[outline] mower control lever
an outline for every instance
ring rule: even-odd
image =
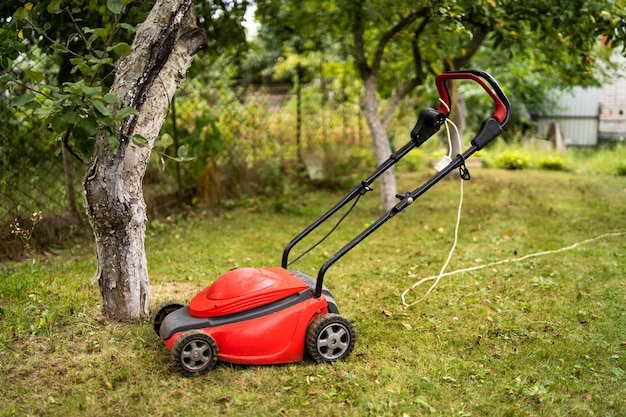
[[[431,108],[426,108],[421,111],[417,122],[411,132],[410,137],[417,147],[421,146],[424,142],[438,131],[445,121],[446,115],[441,110],[437,111]]]

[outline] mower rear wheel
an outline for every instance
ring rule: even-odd
[[[356,334],[354,327],[347,319],[340,315],[331,313],[318,316],[312,322],[307,330],[305,345],[308,353],[318,363],[325,362],[330,363],[339,360],[344,360],[350,355],[355,346]]]
[[[160,328],[162,323],[166,316],[175,311],[185,306],[183,303],[178,301],[167,301],[167,302],[160,304],[155,310],[152,315],[152,321],[153,327],[158,337],[160,333]]]
[[[172,357],[178,368],[184,376],[192,376],[206,373],[214,367],[217,361],[218,353],[218,347],[213,337],[200,330],[191,330],[186,332],[177,339],[174,344],[171,351]]]

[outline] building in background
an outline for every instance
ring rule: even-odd
[[[588,88],[576,87],[570,92],[560,94],[556,101],[557,105],[552,113],[537,116],[539,133],[544,139],[549,139],[556,134],[561,134],[565,146],[574,147],[591,147],[607,143],[624,142],[626,138],[626,58],[616,54],[612,59],[619,67],[615,77],[601,87],[592,87]]]

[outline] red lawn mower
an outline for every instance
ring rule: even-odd
[[[339,202],[290,241],[284,249],[281,266],[258,268],[239,268],[227,272],[195,296],[188,305],[177,302],[169,302],[161,305],[153,313],[153,328],[169,350],[178,369],[187,376],[206,373],[220,361],[238,364],[259,365],[288,363],[302,361],[306,352],[316,362],[332,362],[345,359],[353,352],[356,336],[354,325],[340,314],[334,297],[324,285],[324,277],[327,269],[382,225],[401,211],[455,169],[460,168],[462,179],[470,179],[464,161],[500,134],[510,117],[510,103],[497,82],[487,73],[475,70],[445,72],[436,77],[436,86],[442,102],[438,109],[428,108],[422,110],[408,142],[351,191]],[[450,113],[451,102],[448,80],[474,80],[486,91],[495,104],[495,113],[483,122],[481,128],[468,149],[454,158],[436,174],[415,190],[398,196],[398,203],[333,255],[320,267],[316,280],[300,271],[286,269],[319,244],[335,230],[364,194],[372,190],[370,186],[380,175],[394,165],[411,150],[421,145],[438,131]],[[289,255],[292,248],[352,200],[352,205],[327,235],[290,263]]]

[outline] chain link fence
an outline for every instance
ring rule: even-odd
[[[289,197],[289,182],[299,175],[314,181],[348,176],[361,161],[350,156],[369,141],[364,140],[364,123],[357,103],[330,101],[314,87],[304,89],[301,95],[295,94],[289,85],[221,90],[203,87],[190,83],[177,95],[162,133],[170,136],[172,145],[165,149],[156,146],[144,180],[144,193],[150,218],[166,215],[187,205],[202,204],[213,206],[225,201],[234,203],[243,196],[263,196],[280,201]],[[19,259],[25,252],[64,245],[68,237],[80,231],[86,235],[82,204],[82,181],[90,149],[67,149],[44,123],[35,111],[21,108],[12,100],[24,92],[5,85],[1,87],[0,112],[3,121],[0,130],[0,259]],[[183,161],[177,160],[182,147],[189,157]]]

